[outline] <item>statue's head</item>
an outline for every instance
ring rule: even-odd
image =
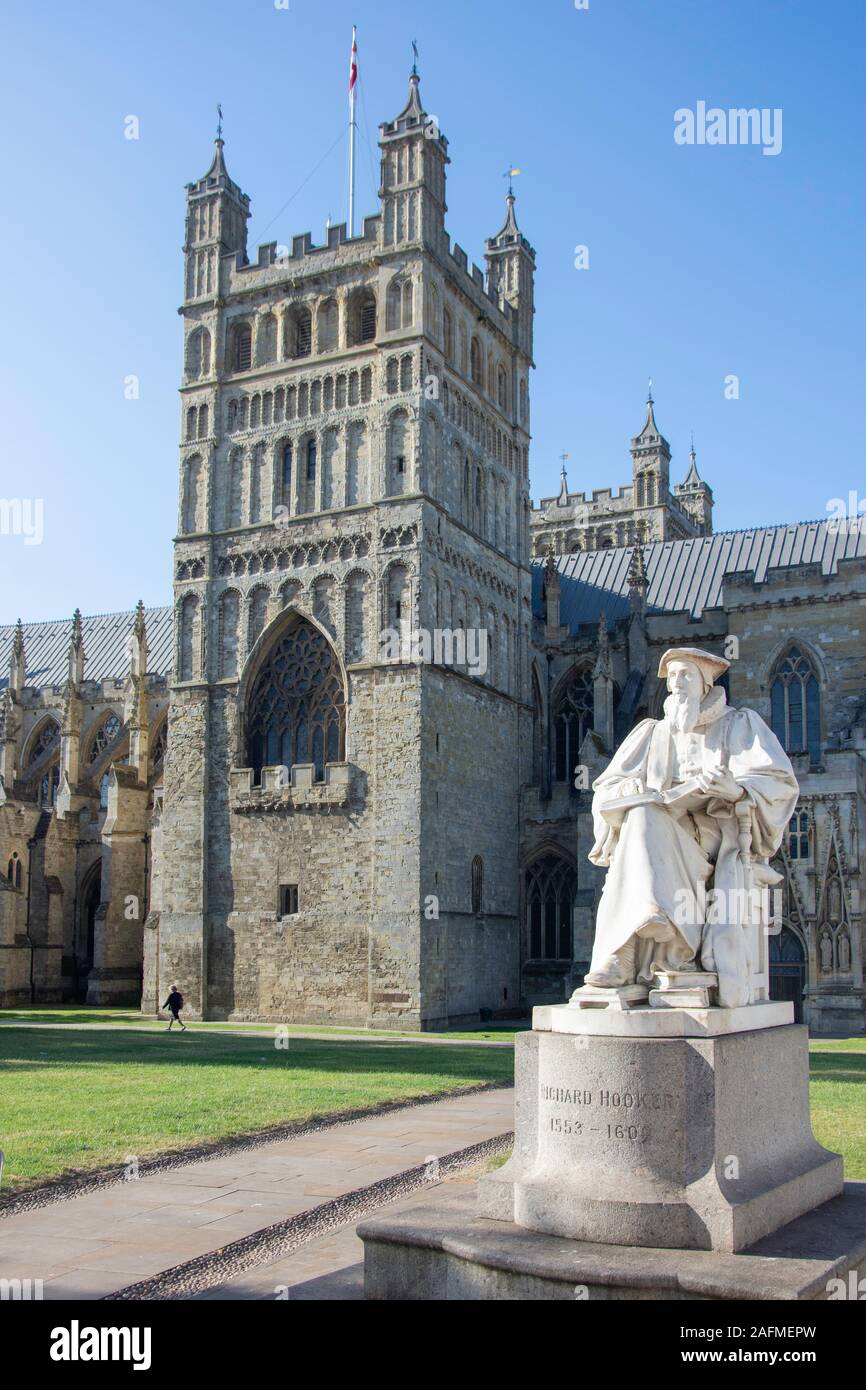
[[[697,725],[702,701],[712,688],[715,681],[729,666],[729,661],[697,648],[682,647],[668,649],[661,658],[658,675],[666,680],[669,696],[665,704],[665,716],[678,730],[689,731]]]

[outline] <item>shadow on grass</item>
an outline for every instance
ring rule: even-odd
[[[429,1074],[478,1080],[511,1078],[514,1057],[509,1049],[429,1044],[422,1046],[408,1042],[303,1039],[292,1036],[287,1047],[276,1047],[265,1038],[174,1030],[169,1033],[71,1033],[22,1028],[0,1033],[0,1070],[7,1073],[80,1064],[88,1067],[128,1065],[259,1068],[263,1065],[351,1074],[399,1072],[421,1075]]]
[[[145,1015],[133,1009],[126,1010],[84,1009],[71,1007],[67,1010],[62,1009],[50,1010],[0,1010],[0,1024],[8,1023],[55,1024],[102,1024],[107,1025],[132,1022],[141,1023],[155,1020],[153,1015]]]
[[[826,1053],[810,1052],[810,1079],[817,1080],[861,1084],[866,1084],[866,1054],[850,1053]]]

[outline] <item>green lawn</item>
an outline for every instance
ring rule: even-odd
[[[0,1146],[5,1152],[4,1190],[19,1188],[71,1170],[92,1169],[195,1143],[392,1100],[456,1091],[479,1083],[510,1080],[513,1066],[512,1049],[419,1045],[398,1040],[391,1043],[291,1040],[288,1049],[277,1048],[268,1039],[188,1030],[185,1034],[96,1030],[0,1029]]]
[[[817,1139],[827,1148],[844,1156],[847,1179],[866,1179],[866,1040],[858,1039],[824,1041],[810,1044],[810,1094],[813,1130]]]
[[[272,1021],[255,1022],[193,1022],[194,1031],[236,1030],[240,1032],[260,1032],[282,1026],[287,1027],[292,1034],[323,1033],[337,1037],[363,1034],[370,1037],[397,1038],[401,1037],[433,1039],[445,1036],[454,1039],[476,1041],[512,1041],[519,1028],[513,1025],[480,1027],[473,1030],[442,1033],[379,1029],[321,1024],[282,1024]],[[133,1026],[151,1030],[167,1027],[168,1016],[158,1019],[135,1010],[104,1007],[57,1006],[52,1008],[0,1009],[0,1023],[58,1024],[93,1024]]]
[[[269,1039],[246,1036],[242,1024],[230,1033],[212,1032],[200,1024],[168,1036],[162,1023],[131,1032],[124,1028],[86,1029],[0,1028],[0,1146],[5,1152],[4,1191],[43,1181],[66,1171],[90,1169],[225,1136],[257,1131],[273,1125],[428,1094],[440,1094],[487,1081],[510,1080],[513,1062],[512,1049],[415,1043],[393,1034],[381,1034],[387,1041],[355,1042],[342,1039],[337,1031],[326,1040],[293,1037],[285,1050]],[[821,1144],[844,1155],[848,1178],[866,1178],[866,1038],[811,1042],[811,1095],[813,1128]],[[91,1015],[110,1025],[142,1018],[129,1010],[70,1010],[4,1011],[0,1018],[87,1023]],[[508,1033],[492,1030],[466,1037],[508,1037]]]

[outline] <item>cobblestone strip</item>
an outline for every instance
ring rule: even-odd
[[[138,1177],[146,1177],[231,1154],[253,1150],[271,1142],[300,1137],[342,1125],[355,1124],[386,1113],[457,1099],[464,1096],[513,1087],[513,1080],[488,1083],[406,1099],[387,1101],[375,1106],[344,1111],[302,1122],[289,1122],[250,1134],[236,1135],[139,1160]],[[126,1182],[123,1162],[107,1168],[60,1178],[19,1193],[0,1194],[0,1230],[3,1219]]]
[[[159,1274],[106,1295],[101,1301],[150,1301],[189,1298],[293,1252],[309,1241],[362,1218],[374,1211],[431,1183],[429,1165],[424,1163],[309,1209]],[[508,1151],[513,1142],[513,1132],[509,1131],[439,1158],[436,1182]]]

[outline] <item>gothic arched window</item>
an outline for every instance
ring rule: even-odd
[[[316,781],[324,780],[325,763],[343,761],[345,745],[345,702],[341,670],[334,649],[323,634],[310,623],[302,620],[293,625],[275,645],[253,684],[248,709],[248,762],[259,779],[263,767],[314,763]]]
[[[121,722],[115,714],[111,713],[104,721],[97,731],[90,746],[88,762],[91,766],[100,756],[117,737],[121,729]]]
[[[801,647],[791,646],[777,664],[771,682],[771,723],[773,731],[788,753],[808,752],[813,765],[820,763],[821,745],[820,720],[820,688],[814,666]]]
[[[526,871],[525,886],[527,949],[530,960],[572,960],[572,914],[576,883],[575,870],[556,854],[547,854],[533,862]]]
[[[593,727],[594,697],[592,674],[587,668],[574,672],[559,696],[555,708],[553,722],[554,760],[554,777],[557,782],[571,782],[581,746],[586,735]]]
[[[49,719],[42,727],[29,752],[28,765],[33,765],[51,748],[59,742],[60,730],[59,726],[55,720]]]
[[[810,831],[809,816],[808,811],[798,811],[790,819],[788,829],[788,841],[789,855],[791,859],[806,860],[810,858],[809,829]]]

